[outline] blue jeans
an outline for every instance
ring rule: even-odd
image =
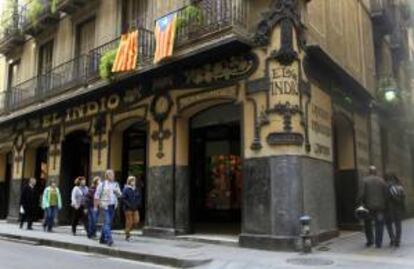
[[[43,225],[46,230],[47,227],[47,231],[51,231],[54,225],[54,220],[58,212],[58,207],[56,206],[51,206],[47,208],[46,209],[46,215],[44,223],[44,225]]]
[[[374,243],[375,243],[376,247],[381,247],[382,245],[383,240],[384,222],[384,213],[381,211],[376,211],[372,210],[368,219],[365,220],[365,232],[367,240],[367,244],[370,245]],[[372,226],[372,222],[374,222],[375,230],[375,237],[374,234],[373,228]]]
[[[88,209],[88,228],[87,232],[88,238],[95,237],[96,235],[96,226],[98,219],[99,215],[99,211],[97,210],[95,211],[93,207],[92,207]]]
[[[113,242],[111,228],[112,230],[112,224],[114,216],[115,210],[115,206],[113,205],[109,205],[107,209],[104,209],[104,223],[102,228],[101,237],[100,239],[101,243],[108,243],[108,244]]]

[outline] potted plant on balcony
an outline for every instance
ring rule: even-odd
[[[177,33],[187,33],[189,36],[194,35],[199,32],[201,25],[202,27],[203,19],[203,15],[202,10],[199,5],[198,2],[200,1],[192,1],[190,5],[187,6],[177,14]]]
[[[99,76],[103,79],[112,79],[112,75],[113,75],[112,71],[112,67],[114,63],[118,49],[115,49],[108,51],[105,53],[100,57],[99,66]]]
[[[44,8],[40,0],[30,0],[26,6],[27,10],[27,16],[29,24],[33,25],[35,28],[38,24],[38,20],[43,11]]]

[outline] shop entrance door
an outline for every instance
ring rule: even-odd
[[[357,205],[358,185],[358,174],[356,169],[355,154],[355,141],[353,125],[351,121],[345,116],[341,114],[336,114],[333,121],[334,139],[334,156],[335,178],[336,205],[337,211],[337,219],[338,227],[342,229],[354,229],[358,227],[354,212]]]
[[[3,155],[4,158],[2,158],[4,162],[4,170],[2,169],[4,173],[4,182],[0,183],[0,219],[4,219],[7,218],[8,214],[9,204],[10,190],[10,186],[12,174],[12,153],[10,152]]]
[[[47,183],[48,173],[48,147],[44,146],[41,146],[36,149],[36,156],[35,171],[34,176],[36,180],[36,184],[35,188],[37,193],[41,198],[41,194],[42,195]],[[40,206],[40,202],[36,213],[36,219],[42,219],[44,215],[43,211]]]
[[[146,158],[147,136],[145,126],[141,124],[135,124],[130,127],[124,131],[123,136],[123,143],[122,166],[122,175],[121,186],[125,186],[128,176],[135,176],[137,180],[136,184],[137,188],[139,188],[142,195],[142,206],[140,211],[139,209],[140,219],[140,227],[144,225],[145,221],[145,209],[146,177]]]
[[[63,206],[61,214],[61,222],[68,223],[70,219],[70,201],[71,191],[74,185],[74,181],[78,176],[83,176],[87,179],[87,183],[89,186],[90,178],[90,138],[86,131],[76,131],[66,136],[62,146],[62,171],[60,181],[60,187],[62,198],[62,202]]]
[[[190,162],[191,168],[191,192],[192,220],[194,232],[199,233],[226,234],[240,234],[242,194],[242,169],[241,154],[239,114],[239,107],[231,105],[217,107],[199,114],[192,119],[191,126]]]

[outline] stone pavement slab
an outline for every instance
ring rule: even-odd
[[[321,269],[325,268],[374,269],[410,269],[414,268],[414,219],[404,222],[404,240],[401,248],[397,249],[386,247],[382,249],[365,248],[363,234],[358,232],[345,233],[340,237],[326,242],[315,248],[313,253],[308,255],[292,252],[277,252],[249,249],[232,246],[189,241],[178,238],[170,239],[160,239],[142,236],[137,233],[132,242],[125,242],[120,231],[115,239],[115,247],[111,248],[99,245],[98,242],[90,240],[83,236],[71,236],[69,228],[60,227],[57,233],[48,234],[41,231],[30,231],[17,229],[17,225],[0,223],[0,234],[17,237],[23,239],[30,240],[34,238],[42,243],[46,240],[54,242],[49,245],[65,248],[68,242],[83,251],[92,252],[118,257],[133,259],[177,267],[193,267],[203,269],[221,268],[226,269],[241,269],[245,268],[252,269],[269,269],[302,268]]]

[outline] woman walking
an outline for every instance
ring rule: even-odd
[[[390,173],[385,177],[387,185],[387,207],[385,216],[385,220],[386,226],[390,239],[390,245],[396,247],[400,246],[402,230],[402,220],[405,210],[405,192],[403,187],[398,177],[394,174]]]
[[[92,238],[96,238],[96,225],[98,218],[98,216],[99,212],[97,208],[95,210],[94,203],[94,199],[96,190],[102,178],[98,177],[94,177],[94,178],[90,187],[88,193],[86,197],[86,201],[85,205],[87,209],[88,215],[88,222],[87,237],[91,239]]]
[[[88,193],[88,188],[86,185],[86,181],[85,177],[77,177],[74,182],[75,186],[72,190],[71,197],[71,205],[74,209],[73,213],[72,224],[72,233],[75,237],[76,233],[77,226],[80,220],[81,221],[82,221],[85,227],[85,230],[87,230],[87,221],[85,212],[86,208],[85,209],[86,196]]]
[[[52,231],[54,224],[54,220],[58,212],[62,207],[62,204],[60,192],[54,180],[52,180],[49,186],[44,190],[42,200],[42,207],[43,209],[46,213],[45,221],[44,222],[43,227],[45,231],[52,232]]]
[[[114,216],[116,205],[117,207],[117,200],[122,194],[120,190],[119,184],[115,180],[114,170],[107,170],[105,174],[105,181],[100,182],[95,193],[95,201],[94,210],[98,211],[98,206],[103,210],[104,214],[104,223],[102,229],[100,241],[101,244],[106,244],[109,246],[113,246],[112,231],[112,224]]]
[[[126,240],[129,241],[130,237],[130,233],[136,224],[137,225],[139,222],[139,209],[141,205],[141,196],[140,189],[136,187],[136,179],[133,175],[127,178],[127,183],[123,190],[122,197],[122,201],[123,209],[125,216],[125,230]]]

